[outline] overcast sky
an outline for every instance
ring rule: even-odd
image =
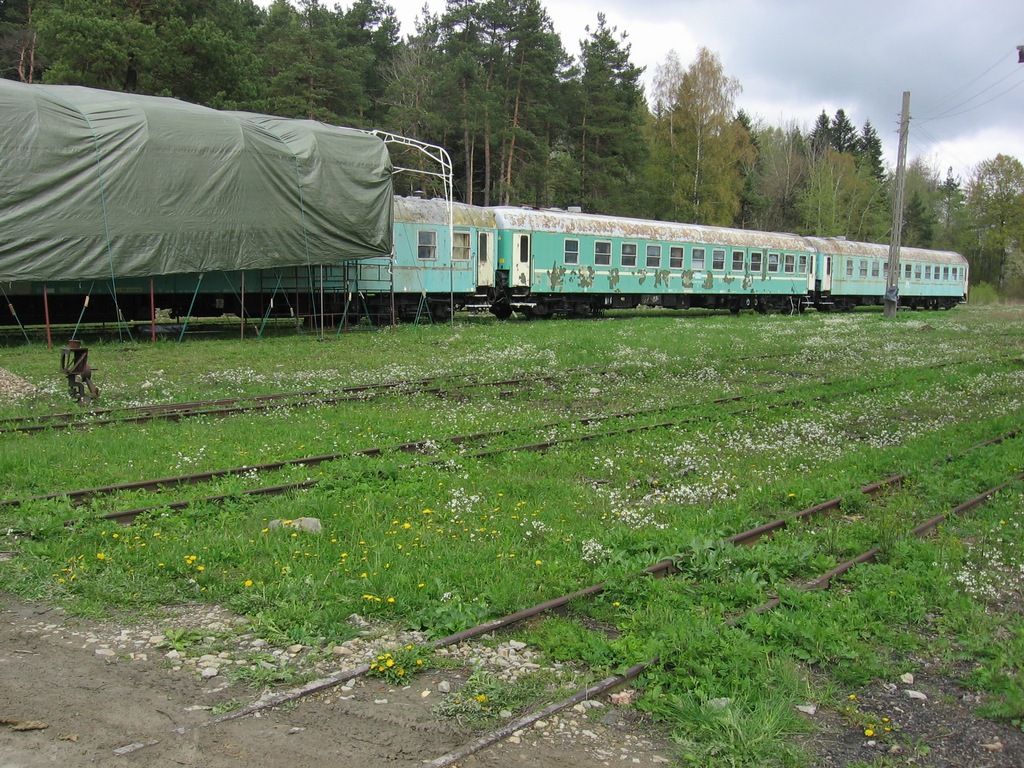
[[[633,63],[648,68],[644,78],[648,93],[651,74],[673,49],[686,69],[701,45],[718,54],[726,75],[738,79],[743,88],[736,105],[769,125],[797,124],[808,131],[823,109],[831,116],[841,107],[858,129],[869,119],[883,141],[886,163],[896,166],[899,118],[904,90],[911,92],[910,158],[924,158],[944,177],[948,167],[965,181],[977,164],[1002,152],[1024,161],[1024,64],[1019,64],[1017,46],[1024,45],[1024,0],[686,0],[542,0],[568,54],[576,56],[587,25],[596,26],[598,11],[604,12],[609,24],[628,34]],[[404,34],[412,34],[425,0],[385,0],[396,10]],[[443,12],[445,0],[426,0],[432,13]],[[351,4],[345,0],[336,0],[345,9]]]

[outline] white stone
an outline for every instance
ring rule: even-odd
[[[908,685],[912,685],[914,682],[914,675],[910,673],[904,673],[900,678],[901,682]]]
[[[918,700],[927,701],[928,699],[927,695],[922,692],[914,690],[906,689],[905,693],[909,698]]]
[[[219,670],[215,667],[206,667],[201,670],[201,675],[203,679],[210,679],[217,676],[219,674]]]

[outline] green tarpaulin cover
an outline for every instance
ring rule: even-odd
[[[96,90],[73,86],[28,85],[0,79],[0,280],[45,281],[110,278],[326,264],[390,254],[392,241],[392,167],[385,144],[377,136],[320,123],[248,113],[219,111],[171,99]]]

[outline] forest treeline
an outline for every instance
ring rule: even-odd
[[[641,70],[631,60],[630,38],[597,13],[575,51],[568,53],[540,0],[448,0],[441,14],[422,13],[414,30],[401,30],[392,7],[382,0],[359,0],[330,9],[317,0],[276,0],[265,10],[250,0],[0,0],[0,66],[4,77],[29,82],[60,83],[167,96],[222,109],[238,109],[387,131],[445,147],[453,158],[458,199],[484,205],[580,206],[588,211],[708,224],[887,242],[892,228],[892,171],[883,164],[881,140],[869,119],[855,123],[844,110],[821,114],[809,130],[794,123],[777,127],[753,120],[735,105],[742,85],[727,74],[717,53],[702,48],[686,66],[671,51],[651,75],[651,93],[645,93]],[[1024,298],[1024,165],[1015,157],[996,155],[962,179],[914,158],[908,170],[903,244],[960,251],[971,261],[973,283],[984,283],[1005,296]],[[396,177],[401,193],[426,185],[421,177]]]

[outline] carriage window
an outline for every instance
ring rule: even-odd
[[[469,260],[471,256],[471,238],[469,232],[457,231],[453,233],[454,238],[453,243],[453,252],[452,256],[453,260]]]
[[[930,280],[932,276],[931,274],[932,270],[931,265],[926,265],[925,268],[925,272],[924,276],[926,280],[927,279]]]
[[[579,264],[579,256],[580,242],[576,239],[566,239],[564,242],[564,262],[567,264]]]
[[[949,266],[943,267],[943,280],[949,280],[949,267],[947,267]]]
[[[792,254],[784,254],[784,272],[792,275],[795,271],[795,256]]]
[[[646,247],[646,266],[652,268],[660,268],[661,264],[661,255],[662,249],[661,245],[653,244],[648,244]]]
[[[917,263],[914,267],[914,279],[920,280],[922,276],[922,265]]]
[[[885,278],[888,279],[889,271],[889,266],[888,262],[882,262],[882,273]]]
[[[871,277],[875,278],[879,277],[880,273],[880,262],[874,259],[871,264]]]
[[[488,240],[488,233],[484,232],[480,232],[478,236],[478,249],[479,261],[485,264],[488,260],[488,253],[489,249]]]
[[[768,273],[777,273],[779,270],[780,255],[777,253],[769,253],[768,258]]]
[[[935,280],[939,280],[940,278],[940,268],[937,264],[934,268],[933,276]]]
[[[910,279],[912,275],[912,264],[906,264],[904,268],[904,275],[905,279]]]
[[[692,252],[692,269],[696,271],[705,269],[705,248],[694,248]]]
[[[530,237],[525,235],[519,235],[519,262],[521,263],[528,264],[530,260]]]
[[[418,259],[425,260],[435,260],[437,249],[437,233],[433,230],[419,230],[417,234],[418,245],[417,254]]]
[[[846,276],[852,278],[854,271],[854,259],[846,259]]]
[[[612,245],[610,241],[597,241],[594,245],[594,257],[595,265],[604,266],[610,265],[611,259]]]
[[[733,251],[732,258],[732,271],[736,272],[740,272],[744,271],[745,263],[745,253],[742,251]]]
[[[681,247],[670,247],[670,268],[677,269],[682,269],[684,262],[684,249]]]
[[[712,254],[712,270],[725,270],[725,249],[713,249]]]
[[[798,262],[798,273],[802,275],[807,274],[808,268],[808,256],[805,254],[800,254]]]
[[[750,269],[752,273],[760,273],[762,270],[762,265],[763,261],[762,257],[762,253],[758,251],[755,251],[750,253]]]
[[[868,263],[866,259],[861,259],[859,263],[859,277],[864,278],[868,277]]]
[[[621,245],[620,258],[620,265],[626,267],[632,267],[636,266],[637,260],[637,245],[634,243],[624,243]]]

